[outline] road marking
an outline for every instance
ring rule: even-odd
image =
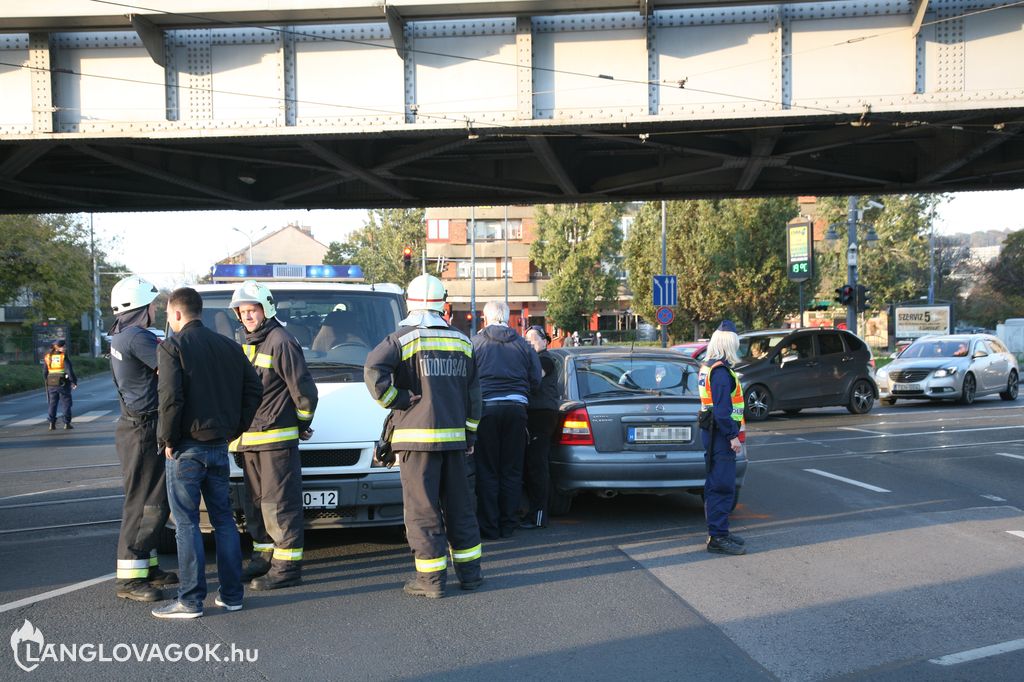
[[[1024,455],[1020,455],[1008,453],[1004,453],[1000,452],[998,453],[994,453],[997,455],[1007,457],[1009,458],[1020,459],[1024,460]]]
[[[44,415],[42,416],[25,419],[6,425],[8,427],[19,427],[39,425],[45,425],[48,421],[48,415]]]
[[[887,493],[892,491],[869,484],[836,475],[831,473],[816,469],[804,469],[804,471],[857,486],[876,492]]]
[[[995,502],[1004,502],[1007,500],[996,495],[984,494],[980,496]]]
[[[56,492],[71,490],[77,490],[83,488],[93,488],[97,487],[83,483],[77,485],[39,491],[9,496],[0,498],[0,502],[32,496]],[[123,480],[122,477],[113,477],[109,478],[86,479],[90,481],[118,481]]]
[[[892,434],[885,432],[872,430],[854,427],[839,427],[839,430],[853,431],[873,434],[885,436],[888,436]]]
[[[77,465],[57,467],[22,470],[0,471],[0,474],[7,474],[30,473],[68,470],[73,469],[106,467],[115,466],[119,466],[119,463],[100,463],[102,464],[84,465]]]
[[[111,410],[100,410],[98,411],[90,411],[79,417],[74,417],[72,421],[85,423],[93,421],[111,413]]]
[[[108,496],[99,496],[62,500],[39,502],[25,503],[13,505],[0,506],[0,510],[39,506],[54,505],[101,500],[118,499],[124,498],[124,495],[112,495]]]
[[[115,578],[116,573],[112,573],[77,583],[53,590],[31,597],[29,597],[6,604],[0,605],[0,613],[16,609],[92,586]]]
[[[1009,534],[1019,537],[1024,538],[1024,531],[1018,531],[1014,530],[1016,531],[1005,531]]]
[[[940,450],[949,450],[967,448],[977,448],[978,446],[991,445],[1020,444],[1020,439],[988,441],[959,444],[948,444],[874,450],[850,451],[835,453],[823,453],[786,457],[759,459],[748,459],[748,464],[773,463],[796,461],[811,459],[823,459],[844,458],[906,453],[929,452]],[[777,443],[758,445],[758,449],[763,448],[776,447]],[[799,441],[799,444],[813,443],[811,441]],[[824,443],[814,442],[814,444],[824,445]]]
[[[997,644],[956,653],[929,660],[933,664],[949,666],[1024,649],[1024,639],[1018,639]]]
[[[121,519],[113,519],[111,520],[104,520],[89,522],[85,522],[66,524],[20,529],[0,530],[0,535],[18,533],[59,529],[86,526],[107,524],[116,523],[121,523]]]

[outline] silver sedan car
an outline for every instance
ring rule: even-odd
[[[876,372],[881,404],[892,405],[899,399],[953,399],[965,404],[973,403],[976,397],[995,394],[1008,401],[1016,400],[1018,394],[1019,368],[1016,358],[997,337],[989,334],[960,334],[954,335],[924,337],[916,340],[902,351],[896,359]]]

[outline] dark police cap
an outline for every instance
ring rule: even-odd
[[[726,319],[721,322],[717,330],[730,332],[737,333],[737,329],[734,323],[730,319]]]
[[[539,334],[543,338],[544,338],[546,342],[550,342],[550,337],[542,326],[538,325],[535,325],[530,327],[528,331],[532,330]]]

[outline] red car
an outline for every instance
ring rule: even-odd
[[[671,350],[677,351],[690,358],[698,362],[703,361],[708,345],[708,340],[691,342],[670,346]]]

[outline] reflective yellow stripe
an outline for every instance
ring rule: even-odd
[[[245,354],[247,358],[252,363],[254,359],[256,354],[256,346],[252,344],[243,344],[242,347]]]
[[[390,386],[381,397],[377,401],[382,407],[387,408],[394,400],[398,396],[398,391],[394,386]]]
[[[444,571],[447,566],[447,557],[445,556],[433,559],[425,559],[415,558],[415,564],[417,572],[433,572]]]
[[[116,579],[130,579],[147,578],[149,573],[150,558],[145,559],[117,560]]]
[[[253,552],[269,552],[275,549],[273,543],[259,543],[253,542]]]
[[[314,413],[311,411],[307,411],[296,408],[296,415],[300,420],[309,421],[313,420]]]
[[[466,419],[466,429],[474,432],[478,430],[479,420]]]
[[[246,432],[241,437],[241,446],[248,446],[272,443],[298,439],[298,427],[294,426],[258,432]]]
[[[272,368],[272,356],[268,354],[261,353],[257,353],[253,362],[254,366],[264,368]]]
[[[482,554],[482,544],[479,544],[469,549],[459,550],[452,548],[452,557],[454,562],[458,563],[469,562],[481,558]]]
[[[396,429],[393,435],[392,444],[403,443],[430,443],[453,442],[461,442],[465,440],[465,429],[460,428],[456,429]]]
[[[280,548],[275,548],[273,554],[273,559],[287,561],[300,561],[303,557],[303,548],[284,549]]]
[[[234,452],[238,452],[241,448],[241,437],[234,439],[228,446],[229,451]]]
[[[468,342],[457,339],[442,339],[418,338],[402,346],[402,360],[406,360],[416,353],[429,350],[461,352],[470,357],[472,356],[472,345]]]
[[[159,563],[158,561],[158,557],[155,553],[150,556],[149,561],[149,566],[152,567],[158,567]]]

